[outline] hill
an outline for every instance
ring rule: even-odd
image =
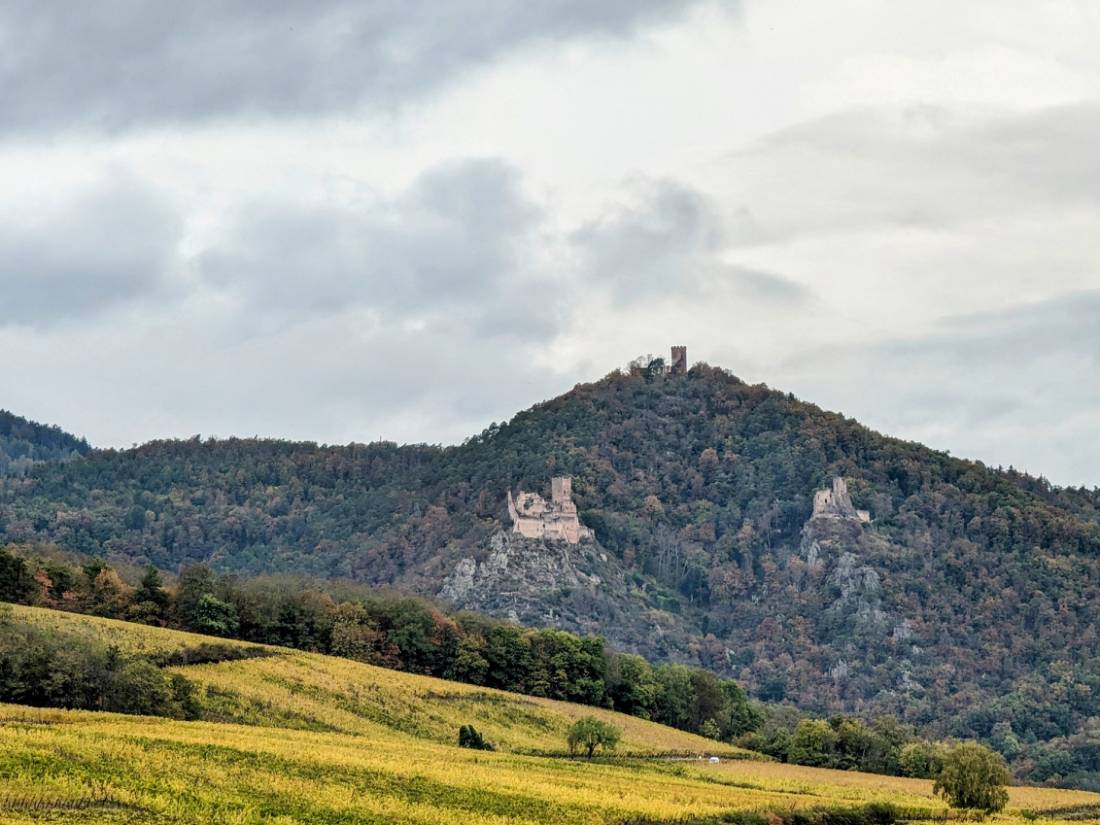
[[[0,409],[0,477],[11,475],[21,475],[37,462],[48,461],[63,461],[87,454],[92,450],[86,441],[69,434],[57,427],[40,424]]]
[[[740,822],[824,825],[842,811],[846,823],[891,823],[901,815],[917,820],[944,819],[948,813],[928,782],[725,758],[719,763],[646,759],[644,755],[666,750],[696,751],[714,746],[705,740],[628,717],[604,715],[624,728],[624,749],[636,755],[592,761],[556,758],[565,724],[590,709],[398,673],[319,655],[266,647],[265,656],[170,668],[203,687],[204,721],[0,705],[0,821],[86,823],[296,822],[517,824],[682,823]],[[222,640],[96,618],[16,606],[16,620],[92,639],[110,638],[122,651],[160,655],[227,643]],[[1007,811],[992,818],[993,823],[1019,823],[1040,817],[1056,821],[1096,820],[1100,794],[1013,787]],[[492,732],[501,748],[494,752],[460,749],[452,744],[457,725],[471,722]],[[867,811],[868,802],[892,806]]]
[[[821,712],[892,713],[935,735],[980,736],[1010,756],[1036,762],[1042,779],[1100,771],[1087,740],[1081,757],[1058,763],[1039,744],[1082,735],[1100,687],[1100,492],[1054,489],[1042,480],[993,469],[878,434],[849,419],[763,386],[749,386],[724,370],[698,365],[685,374],[611,373],[450,448],[385,444],[337,446],[251,440],[155,442],[126,451],[94,451],[81,461],[41,465],[3,484],[0,538],[44,543],[170,569],[200,559],[228,571],[306,573],[387,585],[525,621],[605,634],[615,646],[654,658],[696,662],[740,680],[756,696]],[[507,525],[506,490],[546,490],[550,475],[571,475],[581,518],[597,537],[578,551],[498,535]],[[851,501],[840,516],[815,517],[814,498],[836,478],[846,479]],[[470,573],[456,589],[455,571]],[[869,523],[849,516],[866,509]]]

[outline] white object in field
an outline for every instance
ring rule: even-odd
[[[717,764],[720,762],[720,758],[717,756],[712,756],[709,758],[709,762],[713,764]]]

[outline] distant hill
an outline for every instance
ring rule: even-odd
[[[91,448],[85,440],[65,432],[59,428],[34,422],[0,409],[0,476],[21,475],[36,462],[65,460],[90,453]]]
[[[1100,692],[1100,491],[1054,489],[1041,479],[1001,471],[881,435],[843,416],[699,364],[684,375],[615,373],[539,405],[452,448],[379,444],[336,447],[265,440],[163,441],[124,451],[92,451],[81,461],[33,466],[25,479],[8,479],[0,512],[0,540],[45,542],[171,569],[199,559],[226,570],[300,572],[384,584],[532,623],[603,632],[615,645],[653,657],[699,663],[737,678],[757,696],[823,712],[892,713],[936,733],[981,736],[1006,751],[1080,732]],[[507,527],[506,490],[547,491],[551,475],[570,475],[582,521],[595,530],[596,543],[575,553],[538,543],[503,545],[493,536]],[[844,514],[814,517],[814,497],[836,478],[846,479],[851,511],[867,510],[869,524]],[[510,594],[502,600],[492,575],[506,567]]]

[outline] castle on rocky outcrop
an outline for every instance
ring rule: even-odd
[[[593,537],[593,531],[580,523],[576,506],[571,498],[571,477],[553,477],[551,481],[551,500],[548,502],[536,493],[520,491],[514,499],[510,489],[507,496],[509,514],[512,521],[512,532],[526,537],[562,541],[572,544]]]
[[[815,493],[812,518],[829,518],[857,520],[865,523],[870,521],[870,513],[865,510],[856,510],[852,503],[846,482],[843,478],[834,477],[831,489],[820,490]]]

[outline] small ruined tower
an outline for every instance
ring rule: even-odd
[[[846,482],[843,478],[835,477],[832,481],[831,489],[820,490],[815,493],[812,518],[830,518],[855,520],[865,523],[870,521],[870,515],[868,511],[855,509],[852,503]]]
[[[687,350],[686,346],[671,346],[671,358],[669,368],[669,374],[686,374],[688,368],[687,357]]]

